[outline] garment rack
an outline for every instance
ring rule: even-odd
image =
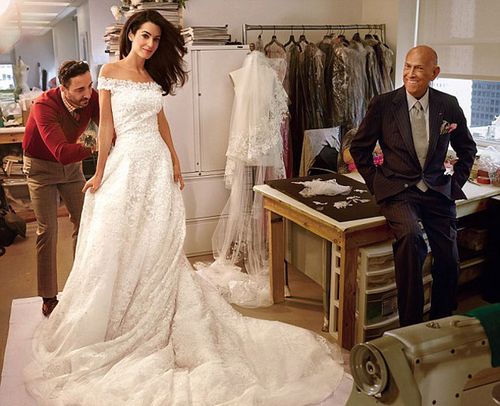
[[[340,24],[322,25],[312,25],[308,24],[300,25],[260,25],[244,24],[242,28],[243,38],[244,44],[247,44],[247,35],[248,31],[295,31],[299,32],[310,31],[337,31],[368,30],[372,31],[375,30],[380,32],[381,36],[381,41],[385,43],[386,33],[386,24],[352,24],[344,25]]]

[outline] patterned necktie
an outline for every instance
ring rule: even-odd
[[[421,167],[423,168],[426,158],[428,147],[427,127],[426,123],[425,114],[421,104],[418,100],[410,111],[410,118],[412,133],[414,144],[415,150]],[[428,188],[422,180],[417,183],[417,187],[421,190],[425,192]]]

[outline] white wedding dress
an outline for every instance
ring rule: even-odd
[[[39,405],[142,405],[146,406],[159,405],[306,405],[321,402],[335,390],[343,375],[343,368],[334,358],[335,349],[322,338],[306,330],[278,322],[265,321],[244,317],[230,306],[216,290],[194,272],[183,253],[185,218],[183,201],[178,185],[174,183],[170,154],[158,131],[157,114],[162,109],[162,89],[155,83],[141,83],[100,77],[99,88],[110,90],[114,124],[117,138],[108,158],[101,188],[94,194],[86,194],[75,261],[58,305],[50,317],[41,323],[33,339],[34,360],[25,370],[26,386]]]

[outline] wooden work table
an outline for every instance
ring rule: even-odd
[[[1,127],[0,130],[0,144],[2,144],[21,143],[23,139],[25,130],[25,127]]]
[[[340,222],[306,205],[267,185],[254,186],[255,191],[263,195],[263,206],[267,210],[270,257],[270,273],[271,291],[274,303],[284,302],[284,270],[285,266],[284,249],[285,240],[284,227],[284,219],[289,220],[332,243],[331,273],[329,321],[329,331],[343,348],[351,349],[355,343],[356,279],[358,251],[360,247],[384,241],[392,238],[384,217],[380,216],[351,221]],[[462,217],[486,209],[487,201],[490,197],[500,194],[500,188],[489,185],[479,185],[468,182],[463,189],[469,199],[457,201],[457,216]],[[347,175],[357,180],[363,181],[358,173]]]

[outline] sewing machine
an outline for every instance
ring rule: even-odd
[[[352,349],[350,359],[351,370],[354,380],[353,389],[346,406],[383,405],[419,406],[424,405],[453,406],[479,406],[500,405],[500,368],[491,369],[491,353],[487,337],[483,328],[476,318],[461,316],[453,316],[393,330],[384,333],[382,337],[356,346]]]

